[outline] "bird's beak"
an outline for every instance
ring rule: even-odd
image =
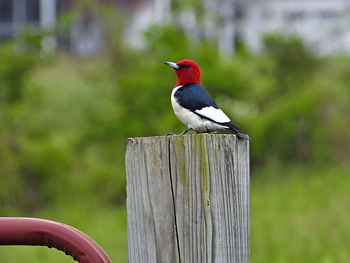
[[[164,62],[165,64],[175,69],[179,69],[181,67],[176,64],[177,63],[172,62]]]

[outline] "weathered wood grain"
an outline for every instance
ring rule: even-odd
[[[128,240],[128,248],[129,262],[175,262],[177,258],[175,231],[173,199],[171,193],[171,185],[169,172],[168,137],[153,137],[151,138],[133,138],[129,139],[126,155],[127,193]]]
[[[126,156],[127,184],[128,232],[129,240],[129,262],[226,262],[249,263],[249,142],[236,139],[235,135],[216,135],[202,134],[194,135],[142,138],[135,138],[129,139]]]

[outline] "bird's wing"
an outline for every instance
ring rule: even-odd
[[[219,108],[206,90],[199,84],[188,84],[179,88],[174,94],[175,98],[180,105],[185,108],[193,112],[202,117],[213,121],[217,123],[226,123],[231,121],[226,114]]]
[[[226,114],[220,109],[217,109],[213,107],[209,106],[209,107],[202,108],[201,110],[197,110],[194,112],[201,116],[211,120],[218,123],[225,123],[230,122],[230,120]]]

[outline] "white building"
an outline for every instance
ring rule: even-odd
[[[19,33],[23,26],[29,26],[35,28],[49,29],[49,28],[54,26],[56,22],[56,0],[38,0],[34,1],[20,0],[0,0],[0,39],[8,39],[13,37]]]
[[[307,45],[313,49],[319,54],[324,55],[340,53],[350,53],[350,0],[252,0],[247,1],[239,1],[237,7],[241,9],[242,15],[237,26],[238,34],[253,51],[260,51],[262,47],[261,37],[265,34],[270,33],[281,33],[287,35],[297,35],[301,37]]]
[[[317,53],[321,55],[344,53],[350,54],[350,0],[203,0],[203,14],[199,17],[195,15],[195,10],[189,8],[173,14],[171,8],[173,0],[108,0],[118,6],[122,3],[127,9],[126,15],[127,21],[125,28],[125,38],[130,45],[141,49],[144,45],[143,33],[153,24],[159,24],[174,23],[182,28],[192,37],[213,39],[217,43],[220,50],[225,54],[233,54],[238,39],[243,40],[252,51],[257,52],[262,50],[262,38],[265,34],[274,33],[281,33],[287,35],[298,35]],[[43,29],[49,29],[56,25],[56,17],[70,7],[74,0],[0,0],[0,40],[10,38],[16,35],[24,24]],[[103,49],[104,38],[99,18],[90,14],[83,17],[71,26],[69,38],[58,37],[58,44],[74,53],[84,55],[97,53]],[[47,41],[48,45],[53,44],[53,41]]]
[[[126,34],[132,45],[137,46],[142,46],[142,31],[155,22],[163,23],[168,22],[171,16],[171,21],[181,26],[189,35],[214,39],[217,43],[220,50],[226,54],[233,54],[238,39],[243,41],[253,52],[260,52],[263,47],[262,39],[265,34],[276,33],[287,35],[297,35],[318,54],[323,55],[346,53],[350,54],[350,0],[203,0],[204,20],[198,22],[193,10],[187,9],[175,15],[170,13],[170,0],[151,0],[143,2],[143,7],[138,9],[135,13]],[[156,19],[160,14],[167,14],[161,19]]]
[[[56,26],[57,18],[61,14],[65,13],[71,7],[74,0],[0,0],[0,41],[13,38],[20,33],[23,28],[28,27],[39,30],[48,30],[52,29]],[[102,31],[99,25],[99,21],[94,17],[89,17],[83,15],[81,19],[72,24],[68,35],[53,37],[47,37],[43,39],[42,48],[47,50],[51,50],[55,48],[57,44],[63,49],[70,51],[76,54],[85,55],[98,53],[102,49],[104,41]]]

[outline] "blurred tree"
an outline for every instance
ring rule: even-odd
[[[303,82],[312,77],[312,75],[320,65],[320,60],[305,46],[300,38],[296,36],[286,36],[278,34],[269,34],[264,36],[263,41],[266,54],[272,58],[275,63],[274,73],[280,92],[296,92],[303,87]]]
[[[36,61],[33,54],[24,51],[20,51],[12,42],[9,42],[0,46],[0,58],[1,56],[0,65],[0,103],[11,103],[18,102],[22,97],[25,86],[25,82],[26,78],[34,66]]]

